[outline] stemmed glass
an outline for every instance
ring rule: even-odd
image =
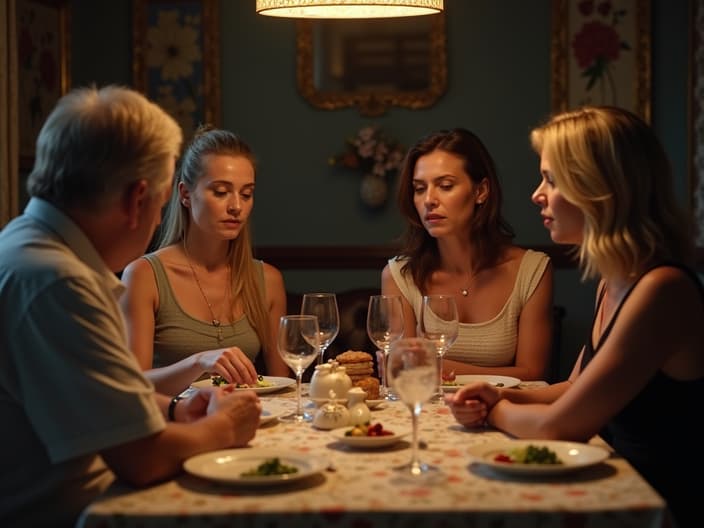
[[[456,302],[454,295],[433,294],[423,296],[419,324],[419,336],[424,338],[434,345],[437,354],[438,374],[437,392],[431,401],[443,401],[444,397],[442,388],[443,358],[446,352],[457,339],[459,326]]]
[[[312,415],[303,412],[301,402],[301,389],[302,375],[305,370],[314,360],[318,353],[319,347],[319,331],[317,319],[314,315],[285,315],[280,318],[278,337],[278,350],[284,362],[295,372],[297,380],[297,409],[294,413],[279,418],[284,421],[303,422],[312,420]]]
[[[402,337],[404,328],[403,307],[400,295],[372,295],[369,300],[367,319],[367,333],[372,342],[383,352],[384,364],[380,366],[382,377],[381,397],[389,400],[397,400],[396,396],[391,392],[387,381],[386,362],[392,343]]]
[[[408,407],[411,412],[412,420],[412,457],[410,463],[396,469],[404,474],[413,477],[438,473],[438,468],[421,462],[418,456],[418,420],[424,403],[434,394],[434,384],[437,374],[437,363],[435,349],[431,343],[423,338],[401,338],[392,344],[387,363],[389,382],[399,397]]]
[[[303,296],[301,308],[301,314],[306,315],[315,315],[318,319],[319,331],[320,353],[318,360],[318,364],[323,363],[324,359],[325,351],[336,337],[339,331],[340,324],[338,307],[335,293],[307,293]]]

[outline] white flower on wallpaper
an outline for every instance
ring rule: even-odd
[[[162,80],[177,80],[184,77],[190,77],[193,73],[194,62],[203,60],[199,43],[199,33],[200,17],[194,16],[183,17],[183,24],[181,23],[178,10],[164,10],[159,13],[156,26],[150,27],[147,32],[147,44],[146,63],[148,67],[160,68]]]

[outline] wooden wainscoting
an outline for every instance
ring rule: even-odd
[[[388,260],[397,253],[397,247],[390,245],[385,246],[376,245],[372,246],[261,246],[255,248],[255,256],[281,269],[377,269],[381,270]],[[562,269],[574,268],[576,264],[570,253],[572,246],[548,245],[550,246],[524,246],[547,253],[551,257],[554,267]]]
[[[261,246],[255,248],[255,256],[281,269],[382,269],[388,259],[396,254],[396,247],[391,245],[371,245],[367,246]],[[571,269],[576,268],[576,262],[572,254],[573,246],[564,245],[524,246],[525,247],[543,252],[549,255],[555,269]],[[700,273],[704,273],[704,248],[697,248],[695,257],[695,268]]]

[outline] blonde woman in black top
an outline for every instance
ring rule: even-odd
[[[589,107],[558,115],[531,133],[532,145],[540,157],[541,182],[532,197],[554,242],[576,245],[584,277],[600,277],[593,327],[568,381],[530,391],[500,389],[484,384],[468,385],[447,399],[457,420],[468,427],[485,421],[517,437],[586,441],[599,432],[664,496],[681,527],[698,518],[700,489],[685,482],[679,475],[682,462],[690,475],[704,474],[704,460],[701,456],[701,405],[704,400],[704,291],[696,275],[687,268],[692,252],[692,223],[675,202],[669,164],[661,144],[647,124],[626,110],[609,107]]]

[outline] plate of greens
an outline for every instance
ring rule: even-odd
[[[472,446],[468,451],[474,462],[488,466],[497,471],[504,473],[522,475],[544,475],[568,473],[601,463],[610,456],[609,450],[601,446],[575,442],[542,440],[507,440]]]
[[[293,451],[275,449],[253,448],[238,448],[221,450],[203,453],[192,457],[186,460],[183,465],[185,471],[195,476],[220,483],[249,486],[267,486],[284,484],[309,477],[324,470],[327,464],[321,458],[309,453],[305,454]]]
[[[272,393],[278,391],[295,384],[296,380],[291,378],[284,377],[264,376],[259,376],[257,383],[253,385],[236,385],[235,390],[250,390],[260,394]],[[229,383],[220,376],[211,376],[210,378],[201,380],[191,383],[191,386],[199,388],[203,387],[224,386]]]

